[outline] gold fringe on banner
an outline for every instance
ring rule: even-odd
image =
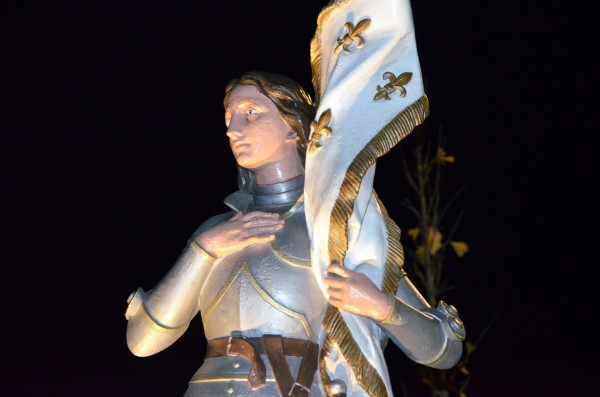
[[[427,96],[423,96],[402,111],[375,136],[358,154],[346,172],[338,197],[332,209],[328,244],[330,261],[337,260],[343,265],[347,249],[347,233],[348,221],[353,211],[354,203],[360,187],[362,179],[369,168],[378,158],[385,154],[418,125],[422,123],[429,114],[429,102]],[[326,391],[330,380],[326,368],[325,362],[332,349],[336,345],[346,360],[360,386],[372,397],[388,397],[387,390],[384,381],[370,364],[353,338],[348,327],[338,309],[330,306],[327,311],[323,323],[327,334],[320,355],[320,368],[322,380]],[[400,229],[390,220],[385,210],[389,246],[382,288],[383,292],[395,292],[397,281],[404,275],[401,266],[403,254],[399,239]]]
[[[317,27],[310,46],[311,58],[312,80],[313,87],[315,91],[315,106],[318,107],[321,97],[320,92],[321,58],[321,34],[324,21],[328,18],[332,11],[350,1],[351,0],[330,0],[329,3],[322,8],[317,18]],[[333,52],[334,48],[329,49]]]
[[[386,261],[386,265],[381,288],[382,292],[386,294],[391,293],[395,294],[400,280],[407,275],[403,269],[404,259],[404,253],[403,248],[400,242],[401,232],[397,224],[390,218],[386,209],[374,191],[373,192],[379,205],[383,212],[386,224],[387,230],[388,252]]]

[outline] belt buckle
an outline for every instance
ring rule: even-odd
[[[302,389],[308,393],[309,396],[311,392],[311,390],[304,385],[297,382],[294,382],[288,393],[288,396],[291,396],[295,388],[298,387]]]

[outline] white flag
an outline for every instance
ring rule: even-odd
[[[308,225],[311,236],[313,268],[325,294],[327,289],[322,281],[327,267],[332,260],[337,260],[348,268],[366,273],[382,290],[395,292],[403,260],[398,230],[373,192],[373,183],[376,159],[387,152],[424,120],[430,110],[424,91],[409,0],[339,0],[330,2],[320,13],[314,38],[311,44],[311,59],[313,70],[313,80],[318,108],[306,156],[305,205]],[[388,396],[392,395],[380,341],[382,337],[381,331],[370,320],[333,309],[328,311],[324,324],[327,334],[323,342],[323,349],[331,354],[326,368],[329,374],[353,373],[343,381],[348,384],[348,395]]]

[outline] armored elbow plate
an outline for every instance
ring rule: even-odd
[[[449,305],[443,301],[440,301],[437,308],[445,317],[445,321],[453,334],[457,340],[462,341],[466,338],[466,331],[463,323],[459,317],[457,309],[453,305]]]

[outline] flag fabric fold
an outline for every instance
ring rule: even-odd
[[[325,295],[325,270],[332,260],[337,260],[348,268],[366,273],[384,292],[394,292],[402,272],[402,251],[399,242],[399,230],[389,218],[384,207],[373,191],[376,160],[392,148],[426,118],[430,109],[423,85],[409,0],[337,0],[329,3],[319,14],[315,34],[311,43],[311,60],[317,107],[316,119],[312,125],[306,160],[305,205],[311,242],[313,269]],[[379,328],[370,320],[330,307],[324,321],[325,332],[322,336],[321,373],[325,385],[333,378],[342,378],[348,386],[348,396],[392,396],[381,343],[384,338]]]

